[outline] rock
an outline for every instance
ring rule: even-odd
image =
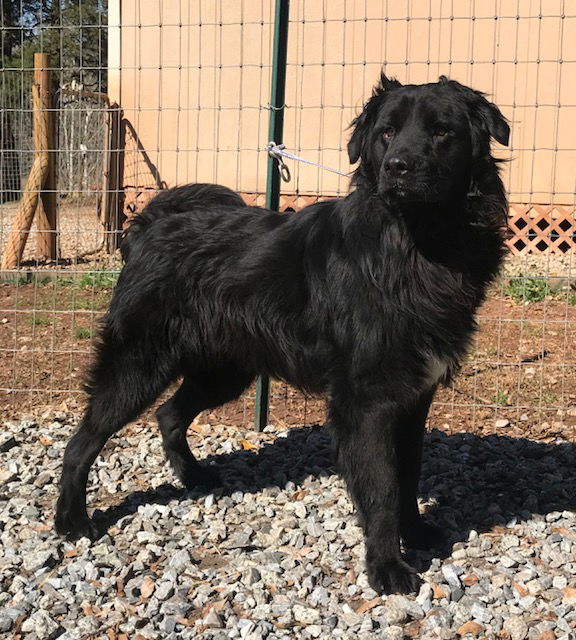
[[[427,583],[423,583],[416,598],[416,602],[420,605],[425,613],[429,611],[432,605],[431,604],[432,598],[436,596],[434,592],[433,587]]]
[[[9,616],[2,613],[0,613],[0,632],[7,632],[11,630],[14,623],[14,622]]]
[[[37,476],[34,481],[34,485],[39,488],[43,488],[46,485],[52,482],[53,478],[52,473],[48,471],[44,471],[40,473]]]
[[[510,634],[511,640],[523,640],[527,637],[528,633],[528,627],[526,623],[523,618],[517,615],[513,615],[505,619],[503,624],[503,628]]]
[[[207,628],[216,629],[220,629],[224,627],[223,621],[216,611],[212,608],[204,618],[203,623]]]
[[[52,620],[47,611],[39,609],[23,622],[21,628],[24,633],[35,633],[38,638],[50,638],[58,630],[59,626],[56,622]]]
[[[464,571],[460,568],[452,564],[449,564],[442,566],[442,573],[447,583],[451,586],[458,588],[462,587],[460,577]]]
[[[405,597],[397,595],[391,595],[386,600],[384,604],[385,611],[383,615],[390,626],[403,624],[408,621],[409,617],[408,611],[409,607],[409,603]]]
[[[260,571],[254,567],[250,567],[245,574],[244,579],[245,584],[251,586],[261,581],[262,577]]]
[[[380,636],[381,640],[404,640],[404,632],[401,626],[393,625],[382,629]]]
[[[0,443],[0,453],[4,453],[17,446],[18,446],[18,442],[14,436],[9,436],[2,439]]]
[[[167,600],[174,595],[174,586],[171,582],[167,581],[156,583],[154,595],[159,601],[163,601]]]
[[[479,602],[474,602],[470,608],[470,612],[473,617],[477,620],[483,623],[488,623],[492,619],[492,615],[488,609],[484,605]]]
[[[430,629],[445,629],[450,628],[452,621],[452,617],[446,609],[437,608],[433,608],[426,615],[422,623],[423,628]]]
[[[33,573],[39,569],[46,566],[54,566],[56,559],[54,558],[52,550],[41,550],[37,551],[30,551],[23,556],[23,566],[26,571]]]
[[[312,625],[320,621],[320,613],[318,610],[298,604],[294,604],[293,611],[294,619],[298,622],[304,625]]]
[[[170,567],[174,569],[178,573],[184,572],[185,570],[189,569],[192,563],[190,555],[186,549],[180,549],[171,556],[168,563]]]

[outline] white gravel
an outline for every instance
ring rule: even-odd
[[[172,471],[165,465],[157,429],[135,426],[126,437],[115,438],[94,466],[89,483],[89,502],[98,522],[111,528],[97,543],[60,541],[51,530],[62,452],[74,425],[64,414],[52,423],[39,424],[25,420],[5,425],[0,440],[0,637],[33,639],[126,638],[131,640],[197,638],[256,640],[281,638],[322,639],[482,638],[508,640],[576,639],[576,469],[573,444],[561,441],[551,444],[499,436],[447,435],[434,429],[429,435],[421,491],[431,519],[449,531],[449,541],[444,549],[408,554],[425,581],[418,595],[379,597],[369,588],[363,569],[363,540],[344,486],[331,467],[327,430],[320,427],[279,432],[271,426],[262,434],[223,427],[206,427],[205,437],[192,430],[189,437],[196,454],[218,466],[226,481],[226,488],[208,496],[186,491],[173,484]]]

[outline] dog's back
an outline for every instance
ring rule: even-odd
[[[159,219],[172,215],[184,213],[201,208],[232,208],[246,207],[245,202],[237,193],[224,186],[206,183],[184,185],[162,191],[147,204],[143,211],[132,219],[123,237],[120,249],[123,260],[127,262],[131,254],[135,251],[136,247],[141,248],[142,231]]]

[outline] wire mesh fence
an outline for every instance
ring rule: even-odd
[[[161,188],[196,181],[218,182],[238,190],[248,203],[264,203],[273,27],[273,2],[146,2],[142,0],[3,3],[0,99],[0,248],[3,252],[15,226],[34,156],[33,53],[48,53],[54,133],[52,152],[56,169],[57,223],[51,231],[58,239],[54,256],[40,255],[34,239],[40,228],[33,222],[25,249],[15,265],[2,271],[0,318],[0,368],[1,412],[7,417],[63,405],[74,409],[82,404],[81,382],[100,315],[104,312],[120,267],[116,246],[123,225]],[[441,73],[489,93],[510,121],[514,137],[503,172],[511,200],[509,250],[504,276],[481,311],[476,345],[455,384],[438,395],[431,417],[432,425],[455,430],[464,428],[487,432],[505,425],[507,433],[528,432],[554,438],[576,428],[576,275],[575,270],[576,82],[576,4],[574,0],[466,2],[328,1],[292,0],[290,7],[284,141],[289,152],[345,174],[351,170],[346,153],[347,129],[383,68],[404,83],[435,81]],[[287,160],[292,180],[283,184],[280,209],[297,209],[317,199],[344,195],[350,186],[347,176]],[[290,425],[323,421],[323,402],[275,382],[272,388],[270,421]],[[210,415],[206,419],[245,425],[253,421],[253,394]]]

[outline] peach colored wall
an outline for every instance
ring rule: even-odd
[[[513,133],[511,150],[496,149],[499,156],[514,159],[504,170],[512,202],[574,204],[576,163],[576,0],[498,0],[478,2],[473,0],[416,2],[409,0],[291,0],[284,142],[291,151],[344,172],[351,170],[345,152],[348,126],[370,91],[383,63],[387,72],[403,82],[427,82],[443,74],[491,94],[511,123]],[[168,185],[197,181],[217,181],[242,191],[261,192],[265,190],[268,110],[274,0],[172,0],[158,3],[151,0],[110,0],[120,8],[120,37],[115,45],[121,73],[113,89],[134,132],[129,129],[124,182],[130,188],[153,187],[159,180]],[[293,179],[284,189],[289,192],[331,195],[346,192],[348,179],[290,162]]]

